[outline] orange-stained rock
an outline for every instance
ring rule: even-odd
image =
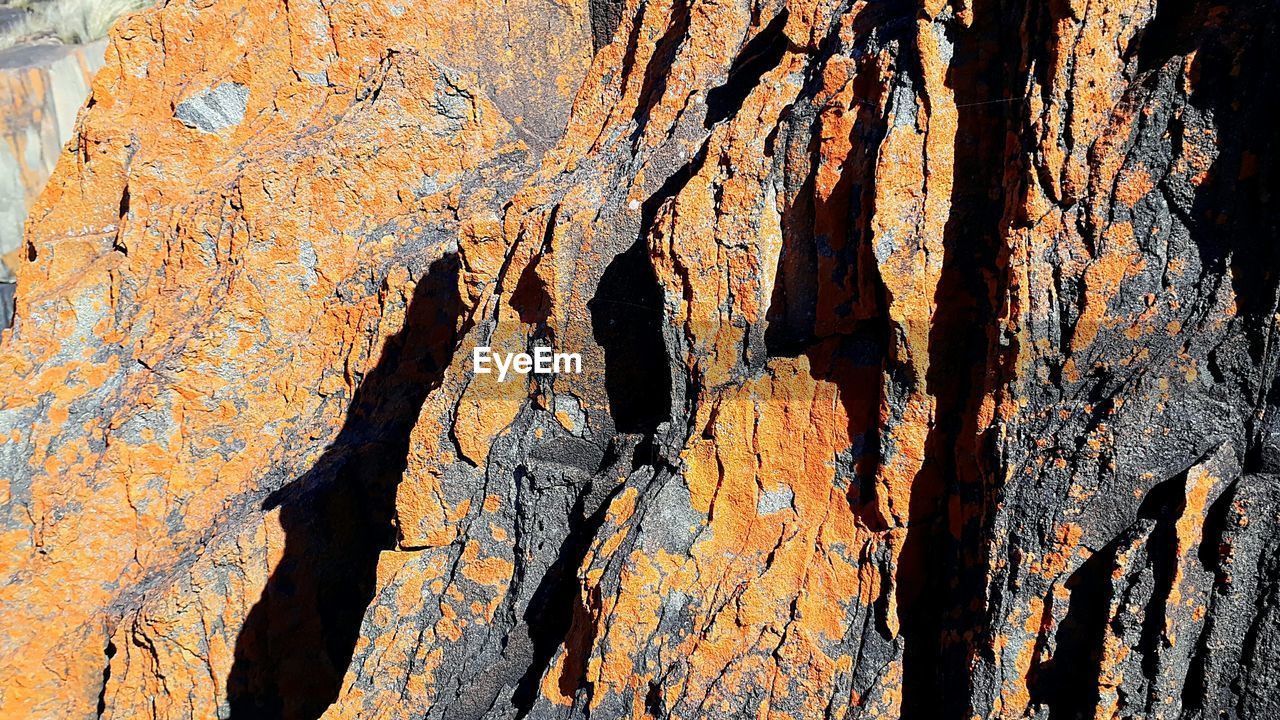
[[[140,718],[791,718],[1262,717],[1280,702],[1276,475],[1279,471],[1276,230],[1266,200],[1275,189],[1276,19],[1262,7],[1154,3],[624,0],[482,4],[221,1],[143,11],[117,26],[78,132],[35,211],[21,258],[16,326],[0,338],[0,362],[15,379],[0,392],[0,716]],[[473,351],[580,353],[583,371],[499,377],[473,372]]]
[[[160,599],[177,574],[195,571],[227,542],[270,566],[259,545],[230,529],[261,519],[263,498],[323,460],[326,444],[352,444],[339,433],[353,395],[411,314],[425,340],[448,345],[467,314],[457,292],[458,217],[497,211],[552,139],[530,140],[556,131],[590,55],[584,7],[536,4],[508,18],[481,7],[447,17],[424,5],[216,4],[205,7],[177,4],[130,16],[116,28],[74,142],[34,211],[20,281],[16,325],[0,352],[12,378],[2,400],[6,431],[3,554],[5,632],[0,639],[1,714],[34,717],[95,712],[109,639],[130,650],[124,626],[145,637],[154,612],[172,633],[168,642],[209,648],[219,681],[152,702],[144,680],[118,702],[123,717],[139,702],[161,714],[222,703],[237,636],[267,574],[244,577],[239,616],[208,630],[180,598]],[[183,104],[227,85],[244,89],[243,108],[228,100],[212,113],[229,124],[209,133],[175,118]],[[438,370],[392,373],[390,391],[438,379]],[[457,37],[502,38],[504,52],[467,50]],[[375,421],[404,425],[404,410],[369,402]],[[119,678],[136,677],[137,653],[121,651]],[[515,100],[501,89],[515,83],[525,88]],[[379,435],[352,422],[348,435]],[[438,349],[418,363],[442,362]],[[417,288],[421,307],[408,308]],[[529,53],[548,59],[530,66]]]

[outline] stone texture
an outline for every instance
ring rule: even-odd
[[[1277,400],[1276,151],[1277,16],[1269,3],[788,0],[774,3],[674,1],[469,4],[232,1],[162,6],[117,27],[76,138],[37,207],[22,250],[15,326],[0,339],[0,362],[15,379],[0,392],[0,715],[39,718],[884,718],[1269,718],[1280,708]],[[543,346],[583,354],[583,372],[508,381],[470,373],[473,347],[512,352]],[[218,112],[179,114],[216,93]]]
[[[243,120],[248,101],[248,87],[242,84],[232,82],[220,84],[178,104],[173,115],[186,126],[209,132],[216,132],[236,126]]]

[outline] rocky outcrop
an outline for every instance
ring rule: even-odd
[[[15,325],[0,340],[0,361],[16,379],[1,391],[0,714],[17,717],[202,718],[1272,717],[1280,703],[1278,594],[1277,235],[1272,211],[1277,18],[1270,4],[1022,2],[514,2],[507,5],[242,1],[169,5],[130,17],[116,30],[75,139],[35,209],[23,250]],[[583,372],[499,379],[472,371],[473,349],[580,352]]]
[[[103,63],[105,40],[83,45],[33,45],[7,49],[0,53],[0,106],[5,110],[0,116],[0,282],[12,281],[12,273],[6,258],[20,246],[27,209],[38,195],[52,172],[65,144],[72,136],[77,112],[87,96],[92,75]]]

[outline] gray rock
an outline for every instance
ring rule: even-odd
[[[0,31],[5,31],[18,25],[25,17],[26,13],[20,9],[8,7],[0,7]]]
[[[16,289],[16,284],[9,282],[0,282],[0,329],[5,329],[11,327],[15,309],[14,301]]]
[[[174,117],[189,127],[207,132],[214,133],[237,125],[243,120],[249,95],[248,87],[240,83],[228,82],[200,93],[176,106]]]

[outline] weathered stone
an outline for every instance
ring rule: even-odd
[[[198,93],[188,100],[179,103],[173,115],[185,125],[207,132],[215,132],[236,126],[243,120],[248,100],[248,86],[235,82],[220,84],[208,90]]]
[[[0,339],[0,361],[16,379],[0,392],[0,612],[0,714],[18,717],[549,718],[886,718],[1268,717],[1280,704],[1280,579],[1274,437],[1278,247],[1273,210],[1278,16],[1265,4],[958,2],[514,2],[502,6],[235,0],[141,12],[117,29],[76,140],[41,201],[23,248],[16,325]],[[513,377],[473,373],[474,348],[524,354],[541,347],[582,354],[582,372]],[[184,102],[235,82],[244,111],[188,114],[198,133],[174,116]]]

